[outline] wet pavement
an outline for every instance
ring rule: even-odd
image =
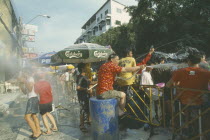
[[[67,101],[64,102],[64,98],[60,96],[59,97],[59,102],[62,101],[61,106],[56,109],[53,113],[54,116],[58,123],[59,132],[55,132],[50,136],[46,136],[42,135],[39,139],[40,140],[91,140],[90,131],[90,126],[87,126],[90,132],[86,133],[82,133],[79,129],[79,105],[77,101],[75,100],[75,96],[71,96],[73,97]],[[4,110],[2,117],[0,117],[0,140],[30,140],[29,136],[31,135],[31,132],[29,127],[25,121],[24,118],[25,110],[26,106],[27,98],[26,96],[22,94],[17,94],[15,99],[14,95],[15,94],[9,94],[12,96],[7,96],[12,99],[9,100],[16,99],[14,101],[9,101],[7,110]],[[145,132],[142,127],[141,129],[127,129],[124,131],[120,131],[120,136],[122,140],[147,140],[149,137],[150,133],[149,131]],[[155,130],[158,131],[159,135],[156,135],[150,138],[150,140],[170,140],[171,136],[171,135],[167,130],[158,128],[160,129]],[[40,122],[42,131],[45,131],[44,127],[41,120],[41,116],[39,115]]]
[[[1,128],[0,130],[1,140],[30,140],[29,136],[31,135],[31,132],[29,127],[25,121],[24,118],[25,111],[27,99],[27,97],[23,95],[19,95],[16,99],[16,100],[9,104],[9,108],[2,110],[3,115],[0,119],[0,124]],[[66,108],[70,109],[66,110],[61,107],[53,112],[53,114],[58,123],[59,132],[55,132],[50,136],[43,136],[43,135],[38,139],[43,140],[59,140],[57,139],[64,140],[70,140],[68,139],[77,140],[84,136],[83,135],[78,128],[79,124],[79,107],[78,103],[69,101],[70,102]],[[42,121],[40,121],[41,127],[42,130],[45,131]],[[39,119],[41,120],[41,116],[39,114]]]

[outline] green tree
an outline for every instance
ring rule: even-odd
[[[207,0],[140,0],[137,8],[131,7],[129,10],[132,15],[131,21],[135,30],[136,42],[136,48],[142,52],[142,53],[148,51],[148,49],[152,44],[156,47],[163,46],[163,44],[168,44],[163,47],[158,49],[167,52],[173,52],[181,48],[181,47],[185,47],[189,46],[197,48],[200,50],[205,50],[206,52],[210,52],[210,40],[208,39],[210,36],[210,2]]]

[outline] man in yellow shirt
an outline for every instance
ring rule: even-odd
[[[119,74],[120,79],[117,79],[117,84],[121,87],[129,85],[132,85],[135,79],[136,78],[131,76],[133,76],[133,73],[131,72],[123,72]],[[126,57],[122,58],[119,63],[119,66],[124,67],[134,67],[136,66],[136,62],[134,58],[133,57],[133,52],[130,50],[129,49],[126,53]]]
[[[117,80],[117,84],[120,88],[120,90],[125,92],[126,93],[128,98],[132,96],[131,93],[132,95],[132,91],[129,86],[133,84],[135,80],[135,76],[133,74],[135,73],[129,72],[123,72],[118,75],[119,76]],[[119,63],[119,66],[124,67],[134,67],[136,66],[136,62],[134,58],[133,59],[133,54],[132,50],[127,50],[126,53],[126,57],[122,58]],[[151,48],[147,56],[142,60],[143,61],[137,64],[138,65],[146,65],[146,63],[150,60],[151,56],[154,51],[154,48]]]

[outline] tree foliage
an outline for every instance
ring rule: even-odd
[[[116,52],[121,56],[123,55],[123,51],[131,47],[136,49],[137,54],[141,54],[147,52],[151,46],[154,46],[157,50],[165,52],[175,52],[181,48],[188,47],[193,47],[205,51],[207,55],[210,54],[210,4],[209,0],[140,0],[137,6],[127,7],[127,11],[132,15],[132,17],[129,24],[120,26],[120,27],[110,29],[109,31],[101,35],[102,36],[92,38],[91,42],[98,43],[104,45],[111,45],[115,52]]]
[[[210,39],[209,41],[210,33],[210,2],[207,0],[140,0],[137,8],[132,10],[131,15],[132,13],[132,18],[131,22],[133,23],[133,28],[135,29],[136,41],[136,48],[144,52],[152,45],[164,52],[169,52],[177,50],[183,47],[188,47],[188,46],[197,48],[200,50],[204,50],[210,52]]]

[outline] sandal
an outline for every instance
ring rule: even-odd
[[[38,139],[42,134],[40,134],[40,135],[36,137],[32,135],[31,134],[32,137],[30,138],[34,139]]]
[[[29,136],[29,138],[33,138],[33,134]]]
[[[52,135],[52,131],[51,133],[43,132],[42,131],[42,135],[47,136],[48,136]]]
[[[54,129],[52,128],[50,129],[54,132],[58,132],[58,129]]]

